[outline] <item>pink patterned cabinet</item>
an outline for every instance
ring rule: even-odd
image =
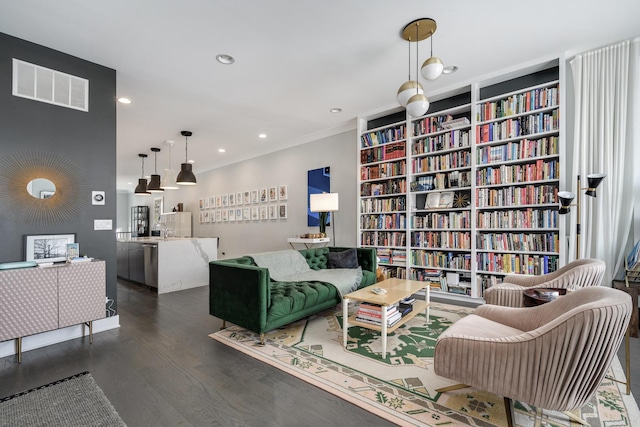
[[[21,363],[21,355],[22,337],[79,324],[88,324],[91,341],[92,337],[92,321],[105,317],[106,286],[105,261],[94,260],[89,262],[69,264],[45,268],[38,267],[23,269],[0,271],[0,341],[16,339],[16,353]]]

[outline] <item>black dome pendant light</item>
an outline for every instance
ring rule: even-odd
[[[144,176],[144,160],[147,156],[147,154],[139,154],[137,155],[141,158],[142,168],[142,177],[138,180],[138,184],[135,189],[133,193],[140,195],[151,195],[151,193],[147,191],[147,181],[145,177]]]
[[[151,151],[154,152],[155,162],[155,170],[154,168],[155,174],[151,175],[147,190],[152,193],[160,193],[165,191],[161,186],[161,176],[157,172],[157,153],[161,151],[160,148],[151,148]]]
[[[188,162],[188,137],[192,136],[192,131],[181,131],[181,135],[185,136],[185,163],[181,163],[181,169],[178,175],[176,180],[176,184],[181,185],[196,185],[197,181],[195,176],[192,170],[192,164]]]

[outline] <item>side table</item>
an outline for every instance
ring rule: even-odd
[[[316,245],[320,245],[323,247],[327,245],[330,241],[329,237],[321,238],[297,238],[293,237],[286,240],[294,250],[295,248],[294,244],[298,243],[299,244],[303,244],[308,249],[313,247]]]
[[[540,305],[552,301],[556,299],[560,296],[566,295],[566,289],[562,288],[536,288],[525,290],[523,296],[523,307],[532,307]]]

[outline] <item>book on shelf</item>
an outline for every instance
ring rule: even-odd
[[[380,326],[382,325],[382,319],[369,316],[358,313],[356,316],[356,320],[358,321]],[[397,310],[394,314],[387,317],[387,325],[388,327],[392,326],[398,322],[403,316]]]

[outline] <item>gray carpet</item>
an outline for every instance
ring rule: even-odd
[[[126,426],[89,372],[84,372],[68,378],[11,396],[0,399],[0,426],[19,426],[23,427],[46,426]]]

